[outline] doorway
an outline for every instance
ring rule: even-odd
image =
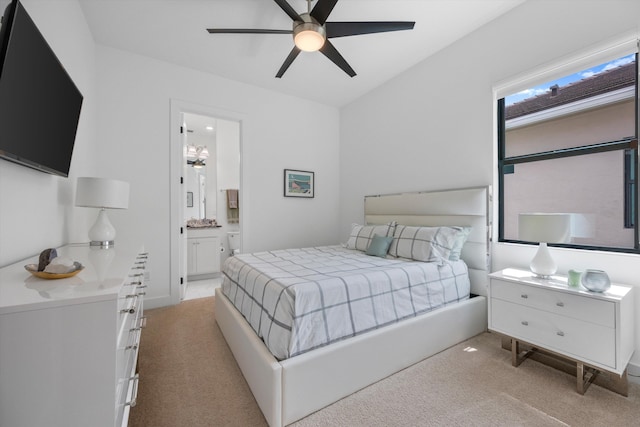
[[[227,236],[227,232],[240,232],[241,237],[243,210],[241,183],[241,131],[244,118],[240,115],[211,107],[177,101],[171,101],[171,225],[171,303],[176,304],[185,299],[210,295],[212,288],[219,284],[221,266],[230,253]],[[229,194],[235,197],[236,203],[229,209]]]

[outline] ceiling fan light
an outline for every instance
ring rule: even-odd
[[[296,26],[294,30],[294,43],[300,50],[310,52],[318,51],[324,45],[325,39],[325,32],[323,27],[318,24],[306,22]]]

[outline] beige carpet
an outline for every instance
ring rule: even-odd
[[[593,384],[583,397],[575,392],[575,379],[569,375],[528,359],[518,369],[511,366],[509,352],[501,349],[500,340],[496,335],[485,333],[449,349],[354,394],[293,424],[297,427],[320,426],[455,426],[640,426],[640,386],[631,383],[629,397],[623,397]],[[213,297],[184,302],[180,305],[146,311],[147,327],[143,333],[139,359],[140,381],[137,406],[132,409],[130,423],[132,427],[153,426],[266,426],[265,422],[213,317]]]

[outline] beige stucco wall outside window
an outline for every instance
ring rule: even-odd
[[[624,227],[624,149],[609,152],[516,164],[513,171],[504,175],[504,238],[517,240],[517,220],[519,212],[568,212],[589,214],[595,221],[594,226],[595,236],[588,238],[574,238],[573,244],[634,248],[634,229]],[[506,130],[505,157],[535,153],[625,139],[635,135],[635,99],[631,97],[625,100],[579,112]]]

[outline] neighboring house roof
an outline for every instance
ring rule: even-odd
[[[505,119],[507,120],[523,116],[551,108],[570,103],[596,95],[609,92],[631,86],[635,84],[635,77],[636,63],[630,63],[560,87],[556,85],[550,87],[548,91],[541,95],[535,96],[513,104],[505,108]]]

